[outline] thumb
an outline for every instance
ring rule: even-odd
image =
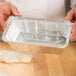
[[[11,9],[12,13],[12,15],[17,16],[21,16],[18,10],[15,6],[12,5]]]
[[[65,18],[65,20],[69,20],[72,21],[74,14],[73,10],[71,10],[71,12],[70,10]]]

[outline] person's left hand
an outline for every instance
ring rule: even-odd
[[[76,7],[73,7],[68,13],[65,19],[66,20],[68,20],[74,23],[74,26],[73,24],[72,29],[70,38],[72,41],[76,41]]]

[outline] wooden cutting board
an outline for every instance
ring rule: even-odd
[[[29,45],[25,45],[10,43],[11,44],[3,43],[4,42],[0,43],[0,50],[11,50],[9,51],[14,50],[14,51],[16,50],[20,50],[27,51],[32,53],[36,53],[33,58],[31,63],[27,63],[21,64],[23,63],[15,64],[10,64],[0,63],[0,71],[2,71],[8,75],[9,76],[76,76],[76,43],[72,42],[71,42],[67,48],[63,49],[50,48],[46,47],[35,46]]]

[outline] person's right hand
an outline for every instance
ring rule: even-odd
[[[2,2],[0,2],[0,30],[4,30],[6,26],[6,22],[5,24],[6,20],[10,17],[9,16],[13,15],[14,16],[20,16],[20,14],[17,9],[16,6],[15,6],[12,4],[6,1]]]

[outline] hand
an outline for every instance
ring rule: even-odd
[[[70,39],[74,41],[76,40],[76,7],[73,7],[68,13],[65,19],[66,20],[68,20],[74,23],[73,27],[72,28]]]
[[[20,16],[20,14],[15,6],[8,2],[4,1],[5,2],[0,2],[0,30],[4,30],[6,26],[5,22],[9,17],[9,16],[13,15],[16,16]]]

